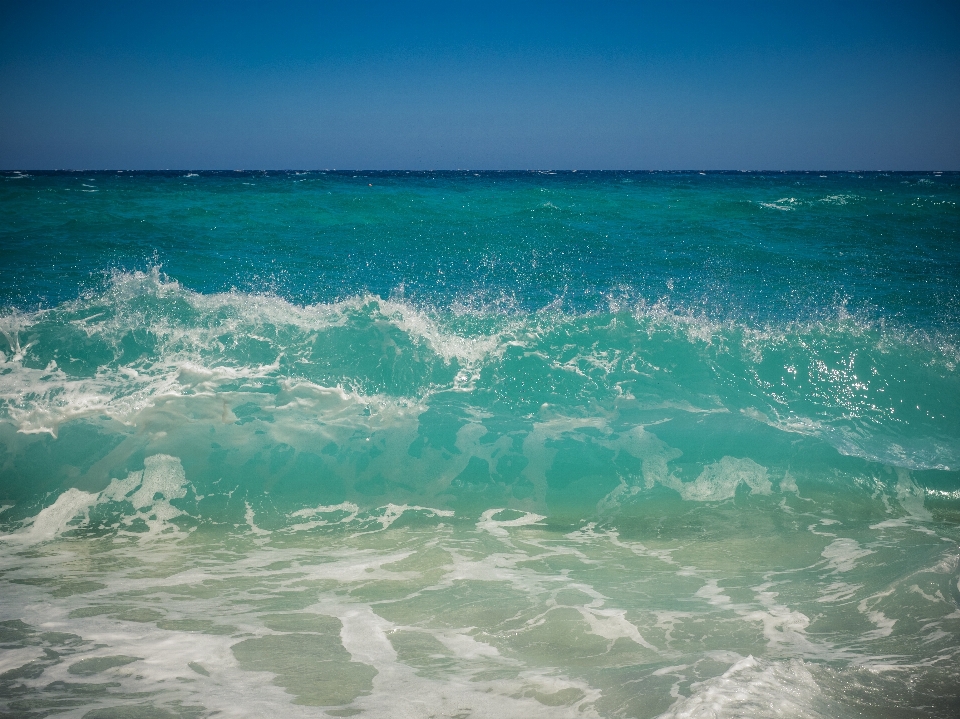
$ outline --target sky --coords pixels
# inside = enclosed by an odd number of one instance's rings
[[[960,170],[960,1],[868,2],[572,2],[474,1],[230,2],[63,2],[0,0],[0,169],[501,169]]]

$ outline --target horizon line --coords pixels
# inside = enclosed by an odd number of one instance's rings
[[[700,169],[693,168],[679,169],[570,169],[538,168],[486,169],[462,168],[416,169],[394,168],[390,169],[336,168],[181,168],[138,168],[134,169],[100,168],[80,168],[0,169],[0,173],[9,174],[82,172],[141,173],[169,173],[178,172],[201,173],[317,173],[405,173],[409,174],[446,173],[535,173],[539,174],[574,173],[687,173],[710,174],[805,173],[855,174],[860,173],[880,174],[885,173],[929,173],[933,174],[958,173],[960,169],[847,169],[843,170],[811,169]]]

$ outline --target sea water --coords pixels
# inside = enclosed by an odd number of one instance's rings
[[[0,704],[5,717],[174,717],[956,717],[960,709],[960,175],[947,173],[605,173],[65,172],[0,174]]]

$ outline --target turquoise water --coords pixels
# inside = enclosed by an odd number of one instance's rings
[[[950,173],[70,173],[0,174],[0,703],[9,716],[116,717],[297,716],[443,717],[954,717],[960,710],[960,177]]]

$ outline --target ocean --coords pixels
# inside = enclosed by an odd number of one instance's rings
[[[440,172],[179,172],[0,172],[0,715],[14,717],[189,719],[205,717],[687,717],[957,717],[960,703],[960,173]]]

